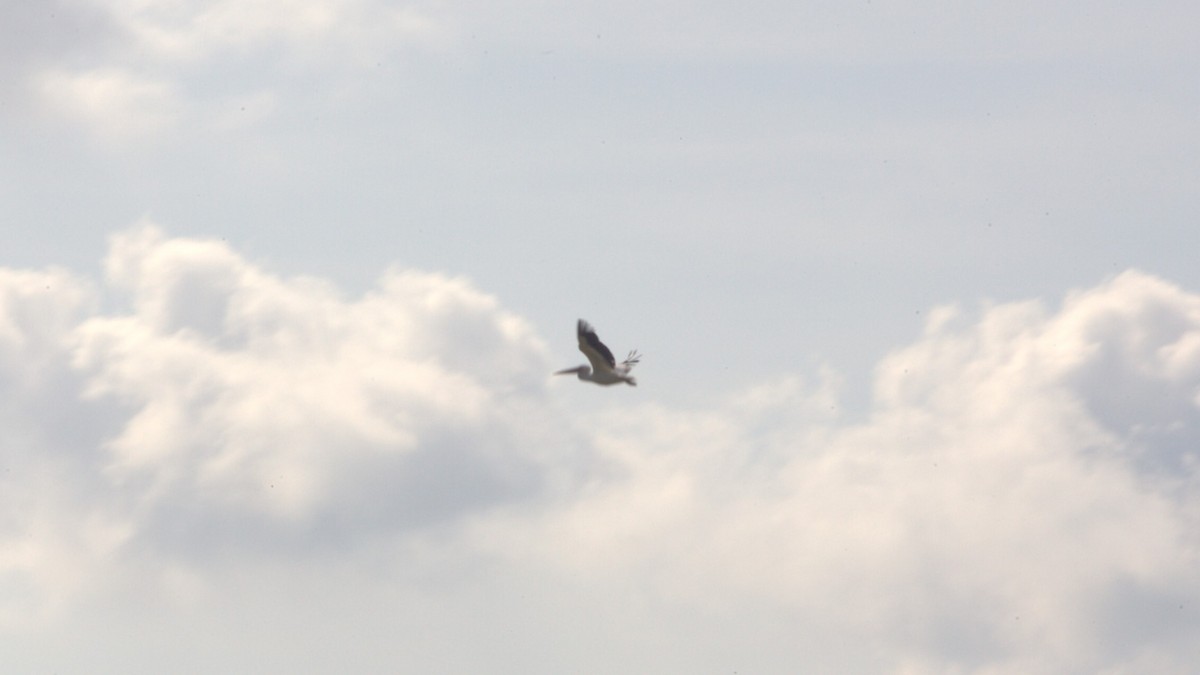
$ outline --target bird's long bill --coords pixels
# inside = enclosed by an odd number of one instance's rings
[[[554,375],[575,374],[580,371],[580,367],[571,367],[573,368],[568,368],[560,370],[555,372]]]

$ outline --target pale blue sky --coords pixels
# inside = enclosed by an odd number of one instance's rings
[[[551,335],[569,339],[573,317],[580,314],[655,354],[645,365],[688,389],[746,384],[774,371],[830,362],[866,386],[864,367],[921,325],[917,312],[937,303],[1056,295],[1134,266],[1195,287],[1197,148],[1198,67],[1185,4],[1044,6],[1040,3],[970,8],[941,4],[623,6],[482,8],[468,3],[409,7],[359,1],[335,17],[304,9],[298,27],[287,20],[287,4],[190,6],[68,3],[57,9],[11,8],[10,31],[40,31],[47,38],[14,43],[5,92],[5,252],[12,264],[94,266],[106,235],[146,216],[173,233],[223,238],[283,274],[320,274],[357,293],[393,264],[468,276]],[[88,90],[109,103],[80,102]]]
[[[199,657],[201,646],[172,647],[174,634],[200,631],[215,649],[233,639],[218,618],[232,611],[293,626],[280,632],[252,627],[228,659],[200,662],[204,672],[271,671],[273,663],[335,671],[276,642],[332,631],[366,671],[436,671],[460,631],[479,635],[481,657],[450,657],[445,673],[503,661],[519,672],[793,672],[802,651],[830,670],[1053,672],[1187,668],[1178,636],[1197,619],[1196,462],[1200,267],[1200,50],[1193,35],[1200,11],[1189,3],[536,3],[232,0],[58,0],[0,4],[0,197],[1,375],[27,408],[8,419],[10,466],[32,466],[68,446],[81,463],[56,464],[3,508],[42,513],[29,528],[0,532],[9,541],[38,542],[1,572],[38,590],[0,604],[0,618],[29,611],[44,619],[29,633],[7,628],[0,659],[73,671],[87,664],[57,657],[89,618],[120,613],[104,666],[136,652],[146,673]],[[572,327],[583,316],[617,352],[640,348],[639,389],[606,390],[542,376],[580,361]],[[399,645],[288,607],[294,587],[317,584],[330,617],[369,594],[372,625],[398,625]],[[1130,609],[1147,635],[1100,647],[1126,624],[1090,628],[1071,603]],[[1086,582],[1042,579],[1033,571],[1077,550],[1101,561]],[[147,606],[166,616],[157,647],[145,653],[114,642],[148,624]],[[1015,628],[993,614],[1021,606],[1021,590],[1045,600],[1040,623]],[[1042,528],[1005,527],[1025,500],[1050,514]],[[1115,504],[1133,504],[1077,535],[1071,517]],[[89,512],[96,530],[77,539],[47,534]],[[557,636],[545,661],[518,652],[541,632]],[[230,553],[217,563],[188,546],[191,532]],[[1109,550],[1133,535],[1147,538],[1144,560]],[[1144,468],[1159,449],[1178,463],[1170,479]],[[488,632],[512,614],[513,644]],[[963,489],[923,470],[949,464]],[[61,417],[88,421],[70,434],[55,432]],[[724,636],[689,657],[695,635]],[[267,580],[267,587],[244,598],[231,589]],[[958,578],[993,555],[1004,563]],[[1134,391],[1126,404],[1093,392]],[[716,561],[695,570],[689,551]],[[995,541],[975,531],[1000,521]]]

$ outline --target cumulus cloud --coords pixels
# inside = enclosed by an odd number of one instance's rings
[[[1057,311],[1035,302],[993,306],[970,320],[952,307],[936,311],[920,341],[891,353],[878,367],[875,406],[866,422],[842,423],[830,417],[830,383],[807,390],[788,381],[731,399],[728,405],[709,411],[647,410],[605,426],[597,445],[619,468],[620,479],[594,485],[566,508],[514,519],[502,529],[495,547],[605,579],[647,576],[649,586],[695,607],[717,612],[747,602],[806,635],[793,636],[808,658],[819,653],[830,668],[863,658],[869,670],[921,672],[1138,672],[1150,666],[1183,673],[1191,666],[1184,645],[1200,623],[1197,533],[1200,365],[1194,347],[1200,328],[1196,296],[1150,276],[1131,271],[1095,289],[1072,294]]]
[[[323,633],[332,618],[289,616],[287,598],[301,586],[340,616],[366,596],[397,599],[369,601],[371,622],[427,627],[389,636],[419,665],[445,664],[447,646],[428,632],[477,634],[476,649],[454,663],[476,670],[517,644],[536,651],[548,638],[580,648],[556,661],[609,670],[633,663],[667,672],[693,672],[698,664],[891,672],[1186,672],[1192,665],[1189,640],[1200,626],[1200,463],[1200,297],[1147,274],[1128,272],[1052,306],[1035,302],[934,310],[922,335],[878,364],[874,405],[863,420],[842,417],[836,372],[764,382],[707,409],[682,409],[654,401],[646,386],[600,410],[570,410],[547,389],[551,368],[546,346],[526,322],[462,279],[395,268],[360,298],[346,298],[327,281],[276,276],[218,241],[171,238],[150,225],[113,236],[101,282],[62,271],[0,270],[0,385],[11,404],[0,415],[4,457],[0,616],[13,631],[19,617],[42,616],[45,634],[71,633],[64,608],[121,602],[127,592],[180,626],[182,606],[217,617],[247,610]],[[364,646],[357,631],[343,633],[347,654]],[[519,627],[499,635],[479,622]],[[131,577],[154,580],[147,592]]]
[[[94,453],[96,439],[111,429],[104,410],[83,405],[77,397],[83,380],[70,366],[71,330],[93,309],[94,289],[63,270],[27,271],[0,269],[0,394],[5,402],[0,408],[0,588],[0,623],[7,626],[35,622],[59,607],[86,583],[99,559],[119,545],[129,532],[123,517],[107,509],[89,475],[100,464]]]
[[[370,522],[372,510],[409,511],[412,519],[437,518],[537,487],[530,456],[504,439],[506,421],[529,399],[538,397],[545,361],[541,344],[524,323],[463,281],[401,270],[385,274],[377,289],[355,302],[344,301],[330,285],[313,279],[279,279],[261,271],[218,242],[168,240],[152,227],[117,237],[106,267],[111,281],[129,292],[133,310],[129,315],[93,317],[76,328],[75,366],[88,374],[89,397],[116,397],[133,412],[122,433],[108,441],[112,474],[123,481],[144,480],[149,494],[175,501],[180,493],[193,494],[184,507],[314,523],[349,508]]]
[[[6,491],[7,512],[27,514],[10,522],[5,570],[10,574],[49,574],[60,566],[85,565],[90,556],[71,554],[72,547],[88,548],[93,558],[104,558],[122,542],[184,558],[230,547],[314,547],[351,542],[371,531],[394,532],[450,520],[544,490],[548,479],[537,452],[526,447],[518,422],[540,396],[547,366],[543,346],[526,324],[462,280],[404,271],[386,273],[377,288],[359,300],[344,300],[330,285],[314,279],[281,279],[257,268],[217,241],[170,239],[149,225],[114,237],[101,287],[63,272],[4,271],[0,278],[0,361],[7,401],[3,420],[8,459],[4,479],[21,488]],[[126,307],[127,311],[99,311],[102,304]],[[43,586],[62,587],[60,574]],[[69,524],[83,512],[81,529]]]

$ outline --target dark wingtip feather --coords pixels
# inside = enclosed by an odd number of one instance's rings
[[[611,351],[600,340],[593,327],[584,320],[580,318],[577,325],[577,333],[580,340],[585,342],[593,349],[608,363],[609,367],[615,367],[616,363],[615,359]]]

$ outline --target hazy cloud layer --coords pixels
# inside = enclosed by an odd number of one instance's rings
[[[1197,6],[1185,3],[810,3],[446,2],[374,0],[50,0],[0,4],[0,338],[0,660],[10,672],[622,672],[1191,673],[1200,626],[1198,246]],[[615,351],[643,349],[638,388],[601,389],[547,373],[581,361],[570,332],[579,315],[596,323]],[[143,224],[108,237],[143,214],[183,237]]]
[[[443,29],[422,7],[367,1],[329,3],[322,0],[280,3],[273,0],[204,3],[108,0],[63,0],[34,7],[16,4],[0,9],[10,40],[3,49],[1,92],[39,114],[70,121],[109,147],[138,146],[138,141],[172,139],[198,130],[202,133],[255,123],[273,112],[278,89],[285,83],[342,70],[354,71],[376,66],[389,55],[412,48],[436,47]]]
[[[669,409],[654,403],[653,381],[636,390],[600,390],[546,377],[558,360],[578,358],[569,339],[556,341],[555,360],[526,323],[463,279],[392,269],[363,297],[347,298],[321,279],[275,276],[218,241],[171,238],[149,224],[112,237],[102,282],[63,271],[0,270],[0,387],[3,391],[0,549],[1,648],[14,663],[76,670],[89,664],[60,650],[88,620],[118,616],[104,631],[148,630],[148,668],[194,657],[204,670],[251,670],[281,635],[339,635],[332,650],[372,669],[411,667],[437,672],[486,667],[517,672],[565,667],[693,672],[699,666],[776,670],[783,663],[884,672],[1186,672],[1194,662],[1192,639],[1200,624],[1200,297],[1149,275],[1129,271],[1053,306],[1038,302],[932,310],[924,334],[878,364],[874,404],[866,420],[841,419],[836,373],[785,377],[729,396],[712,410]],[[325,671],[312,646],[303,640],[285,650],[300,670]],[[195,644],[171,647],[178,631],[200,633],[229,648],[218,658]],[[117,643],[97,665],[111,668],[129,656]],[[221,617],[233,613],[248,623],[235,639]],[[472,649],[455,653],[446,636],[468,634]]]

